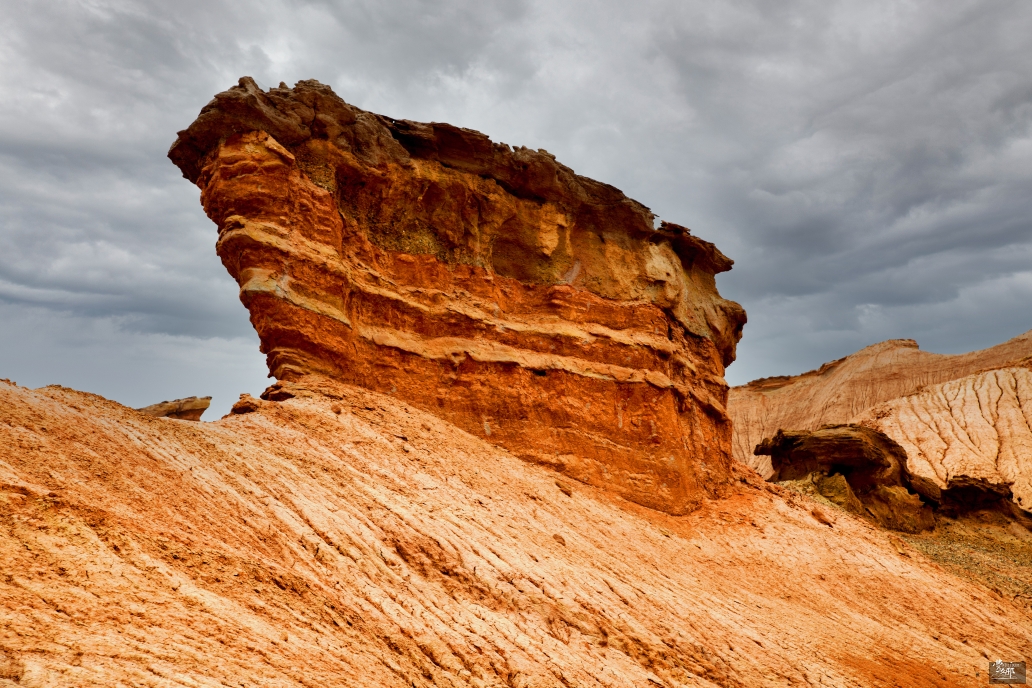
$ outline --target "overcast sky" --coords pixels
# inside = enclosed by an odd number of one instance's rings
[[[1025,0],[692,1],[410,0],[132,2],[128,0],[0,0],[0,373],[24,385],[64,384],[136,406],[188,395],[214,395],[213,419],[245,391],[257,395],[268,383],[263,359],[234,285],[214,253],[216,230],[199,209],[198,192],[165,157],[168,147],[213,95],[249,74],[265,87],[315,77],[361,108],[400,118],[447,122],[480,130],[498,141],[546,149],[580,173],[613,184],[666,219],[688,226],[737,261],[734,270],[717,280],[723,294],[744,304],[750,320],[728,379],[735,385],[760,376],[798,373],[886,338],[915,338],[925,350],[952,353],[990,346],[1032,328],[1032,3]]]

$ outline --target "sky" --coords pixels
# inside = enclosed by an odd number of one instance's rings
[[[215,256],[216,227],[201,212],[197,191],[166,158],[167,148],[212,97],[247,74],[266,87],[314,77],[360,108],[404,119],[447,122],[483,131],[497,141],[546,149],[581,174],[613,184],[666,220],[687,226],[735,260],[734,270],[717,278],[721,293],[742,303],[750,316],[728,382],[802,372],[886,338],[915,338],[924,350],[950,354],[991,346],[1032,328],[1032,4],[1027,0],[929,1],[559,0],[303,0],[135,2],[128,0],[0,0],[0,376],[30,387],[57,384],[93,392],[134,407],[190,395],[214,396],[209,419],[225,413],[241,392],[257,395],[270,381],[236,286]]]

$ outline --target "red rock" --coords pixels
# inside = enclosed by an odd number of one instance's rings
[[[652,212],[612,187],[577,175],[545,152],[507,146],[469,129],[391,119],[352,107],[316,81],[263,91],[246,77],[236,87],[217,95],[172,147],[168,155],[201,190],[202,205],[219,229],[218,254],[239,285],[273,377],[291,382],[315,373],[397,396],[529,460],[549,465],[583,482],[604,487],[644,505],[680,514],[724,490],[730,479],[730,428],[723,368],[732,361],[745,318],[743,309],[718,295],[713,275],[731,268],[732,261],[681,226],[665,223],[656,231]]]

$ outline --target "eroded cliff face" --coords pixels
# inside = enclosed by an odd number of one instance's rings
[[[890,340],[867,347],[847,357],[824,364],[819,369],[796,376],[760,379],[730,390],[728,409],[734,424],[734,457],[768,477],[773,473],[768,457],[752,455],[755,446],[780,430],[815,430],[823,425],[848,423],[873,407],[917,392],[926,387],[951,381],[986,370],[1025,364],[1032,355],[1032,331],[990,348],[960,355],[944,355],[921,351],[913,340]]]
[[[999,499],[1012,500],[1026,511],[1032,511],[1032,371],[1023,366],[987,371],[923,389],[919,392],[871,408],[856,418],[857,422],[885,433],[906,450],[911,484],[915,490],[931,501],[953,506]]]
[[[273,376],[287,381],[315,373],[394,395],[532,461],[550,465],[582,481],[609,489],[641,504],[683,514],[708,495],[719,494],[730,478],[731,438],[723,370],[732,361],[745,318],[743,309],[718,295],[713,275],[731,268],[732,261],[682,227],[666,223],[654,230],[652,212],[612,187],[574,174],[545,151],[514,150],[477,132],[446,125],[393,120],[349,106],[324,85],[309,81],[264,92],[248,78],[216,97],[174,144],[168,155],[201,190],[202,205],[219,228],[218,253],[240,287]]]

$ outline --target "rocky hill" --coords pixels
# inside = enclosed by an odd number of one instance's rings
[[[57,387],[34,390],[0,384],[0,686],[188,685],[351,686],[983,686],[989,658],[1032,657],[1032,624],[1020,606],[984,585],[947,572],[908,541],[743,473],[724,499],[708,501],[690,515],[675,517],[630,503],[606,491],[566,480],[390,396],[327,381],[317,386],[281,385],[282,401],[245,400],[236,414],[208,424],[151,417],[98,397]]]
[[[958,355],[944,355],[921,351],[913,340],[890,340],[867,347],[847,357],[827,363],[817,369],[797,376],[764,378],[730,390],[728,408],[734,427],[733,452],[736,459],[754,467],[766,477],[772,473],[768,459],[752,455],[756,445],[780,430],[813,430],[827,424],[847,423],[877,405],[912,394],[926,387],[968,376],[979,371],[1024,365],[1032,354],[1032,330],[1004,343],[984,350]]]

